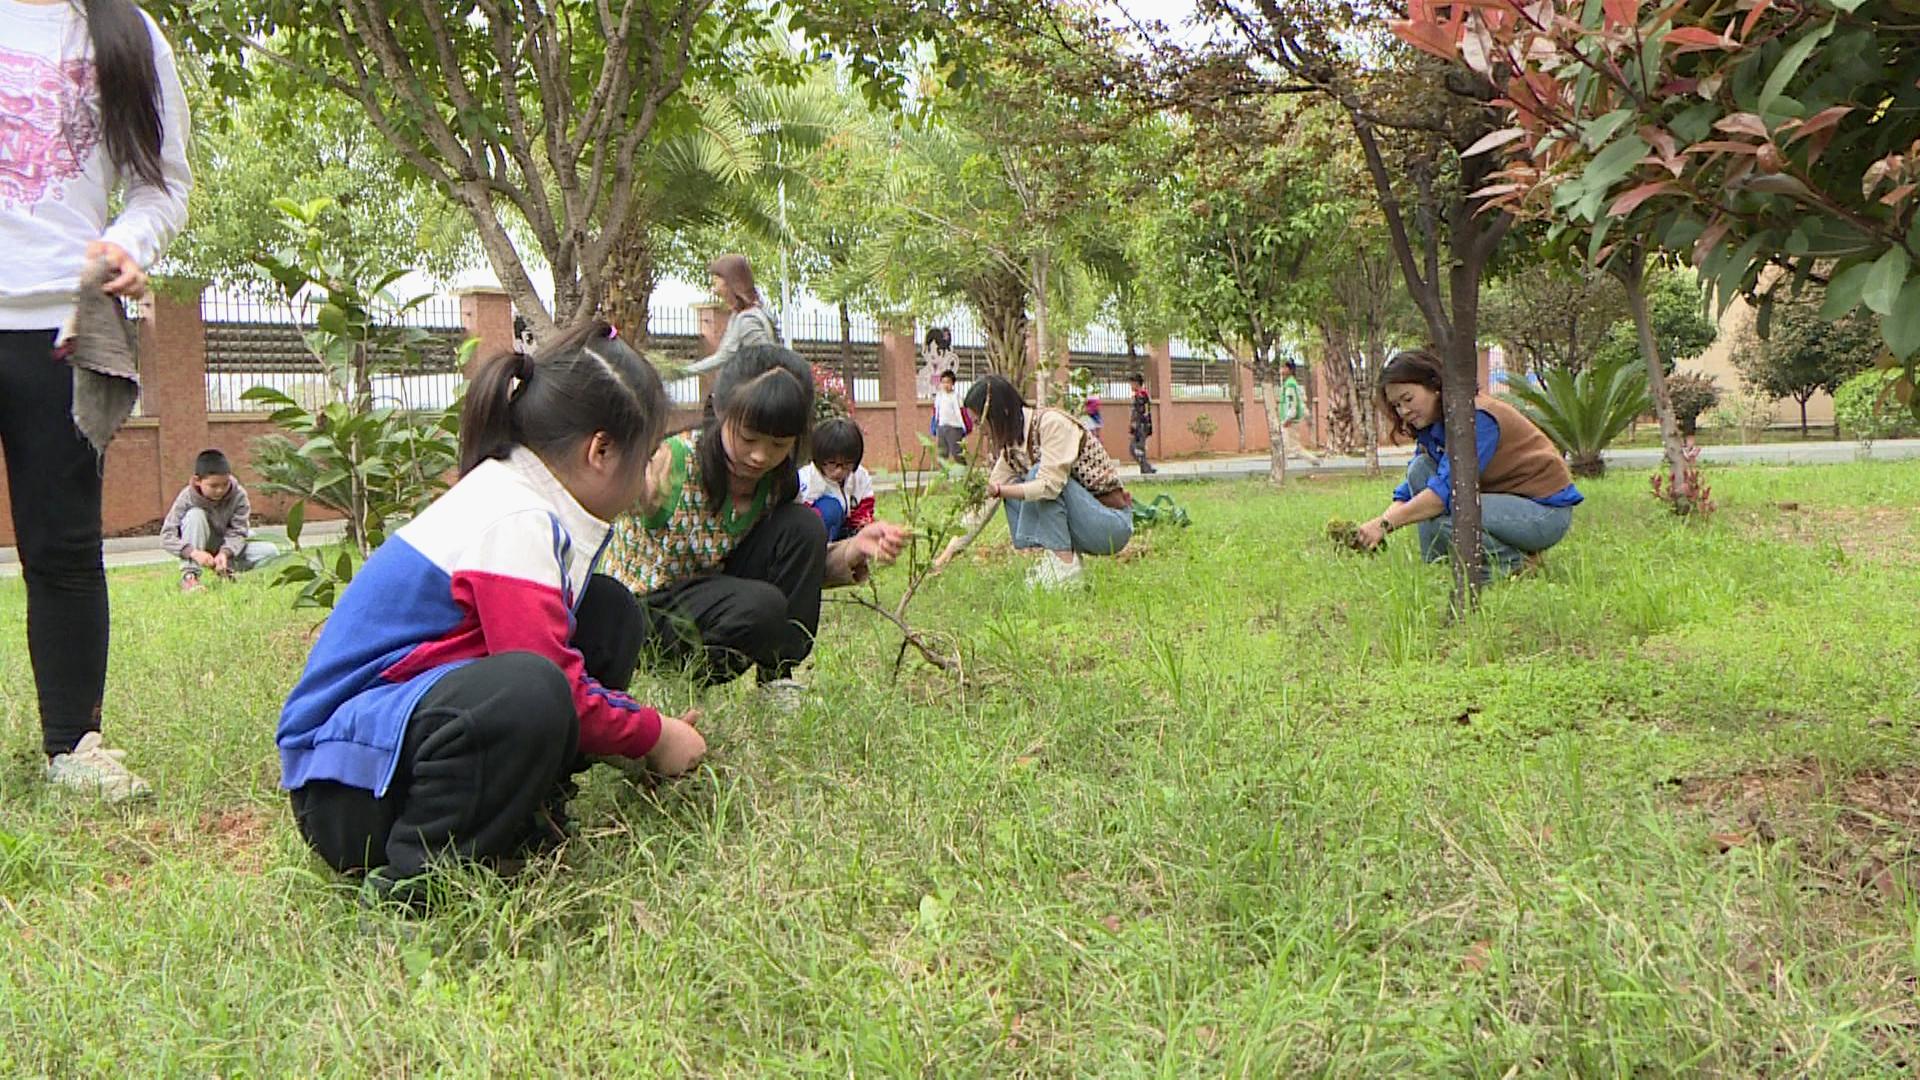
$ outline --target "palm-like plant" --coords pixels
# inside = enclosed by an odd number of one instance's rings
[[[1563,369],[1549,370],[1538,387],[1509,383],[1518,407],[1568,456],[1570,469],[1577,476],[1600,476],[1606,469],[1602,451],[1639,416],[1652,408],[1645,372],[1637,362],[1601,362],[1575,376]]]

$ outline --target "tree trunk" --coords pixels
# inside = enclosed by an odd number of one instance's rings
[[[1808,434],[1808,424],[1807,407],[1811,394],[1798,399],[1800,418],[1800,433],[1804,441]]]
[[[1006,377],[1018,387],[1024,387],[1030,373],[1027,345],[1026,288],[1024,277],[1001,270],[994,270],[967,282],[964,290],[967,300],[986,334],[989,365],[993,371]]]
[[[1479,294],[1485,255],[1474,254],[1485,225],[1472,220],[1471,211],[1462,205],[1453,216],[1450,240],[1454,262],[1449,269],[1452,316],[1445,348],[1442,376],[1446,452],[1451,461],[1451,503],[1454,587],[1453,610],[1462,614],[1476,605],[1478,590],[1489,578],[1483,547],[1475,420],[1478,374],[1477,326]]]
[[[1363,360],[1362,373],[1355,381],[1356,406],[1361,418],[1365,441],[1369,476],[1377,476],[1381,471],[1379,452],[1380,433],[1378,409],[1375,396],[1379,374],[1384,365],[1383,349],[1379,345],[1374,335],[1370,335],[1367,353]]]
[[[1270,479],[1275,486],[1284,487],[1286,483],[1286,448],[1279,402],[1279,389],[1274,377],[1273,364],[1262,364],[1263,374],[1262,387],[1265,400],[1264,404],[1270,439]]]
[[[1615,272],[1624,287],[1642,355],[1648,370],[1649,389],[1660,427],[1663,451],[1670,474],[1671,495],[1676,510],[1682,513],[1691,512],[1692,494],[1686,485],[1689,469],[1679,424],[1675,415],[1664,366],[1650,319],[1645,291],[1645,248],[1637,243]]]
[[[1572,457],[1569,462],[1569,470],[1575,477],[1596,478],[1603,476],[1606,470],[1606,463],[1600,452],[1588,452]]]
[[[1030,260],[1032,279],[1029,286],[1032,296],[1034,319],[1034,349],[1036,356],[1035,379],[1035,404],[1046,405],[1050,378],[1055,359],[1051,352],[1048,330],[1048,303],[1050,260],[1051,252],[1044,249],[1035,253]]]
[[[841,331],[840,348],[842,372],[849,409],[853,406],[856,400],[855,385],[855,367],[852,337],[852,323],[849,305],[843,300],[837,306]]]
[[[638,347],[646,343],[650,296],[657,283],[657,266],[643,215],[631,214],[610,254],[599,308],[600,316],[617,329],[621,337]]]
[[[1237,365],[1229,365],[1229,377],[1232,381],[1229,386],[1230,402],[1236,423],[1237,453],[1245,454],[1247,447],[1245,417],[1245,401],[1242,381],[1239,377],[1239,371]]]

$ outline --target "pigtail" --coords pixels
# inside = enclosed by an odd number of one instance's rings
[[[533,375],[533,361],[526,354],[503,350],[490,356],[478,365],[470,378],[462,407],[460,430],[461,451],[459,473],[464,476],[485,461],[505,457],[520,440],[513,419],[513,403],[517,392]]]

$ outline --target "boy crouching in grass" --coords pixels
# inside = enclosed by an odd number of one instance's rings
[[[224,578],[253,568],[280,554],[274,543],[250,540],[250,503],[244,487],[233,477],[228,457],[219,449],[207,449],[197,455],[192,481],[178,494],[165,519],[161,534],[161,547],[182,560],[180,588],[183,593],[202,589],[202,571],[211,570]]]

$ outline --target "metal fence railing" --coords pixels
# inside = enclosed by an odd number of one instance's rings
[[[209,289],[201,295],[201,309],[206,337],[206,392],[209,413],[256,413],[266,408],[241,399],[254,386],[270,386],[309,406],[340,399],[347,388],[330,386],[307,341],[315,307],[273,293]],[[458,297],[437,295],[397,316],[397,322],[429,331],[433,337],[416,364],[374,378],[374,394],[381,403],[414,409],[441,408],[456,400],[463,381],[456,353],[464,334]],[[791,312],[781,325],[792,346],[810,362],[850,378],[855,403],[872,404],[881,401],[881,323],[871,315],[854,315],[844,336],[838,311],[805,309]],[[1098,325],[1072,337],[1068,367],[1087,369],[1094,377],[1095,392],[1105,399],[1122,400],[1131,392],[1130,375],[1146,369],[1147,356],[1131,349],[1123,334]],[[683,366],[705,355],[708,347],[700,336],[700,308],[686,305],[655,305],[649,309],[643,351],[663,366]],[[1172,365],[1172,397],[1223,401],[1230,396],[1233,365],[1175,341]],[[984,335],[971,317],[959,313],[936,322],[952,329],[955,348],[950,363],[961,391],[991,371]],[[690,377],[668,381],[668,396],[675,405],[694,408],[704,401],[699,378]],[[924,364],[918,362],[911,399],[927,400],[931,389],[917,384]]]
[[[1231,381],[1235,376],[1235,365],[1229,360],[1198,357],[1177,357],[1172,360],[1172,397],[1185,399],[1226,400],[1231,397]]]
[[[211,413],[241,413],[271,411],[271,407],[242,399],[247,390],[257,386],[273,387],[311,409],[344,397],[352,388],[332,384],[307,339],[315,316],[314,307],[263,294],[208,290],[201,297],[206,363],[206,408]],[[463,378],[457,363],[458,344],[465,337],[456,297],[435,297],[405,312],[387,316],[390,322],[426,330],[433,335],[414,362],[372,377],[371,389],[376,403],[409,409],[442,409],[456,400]]]

